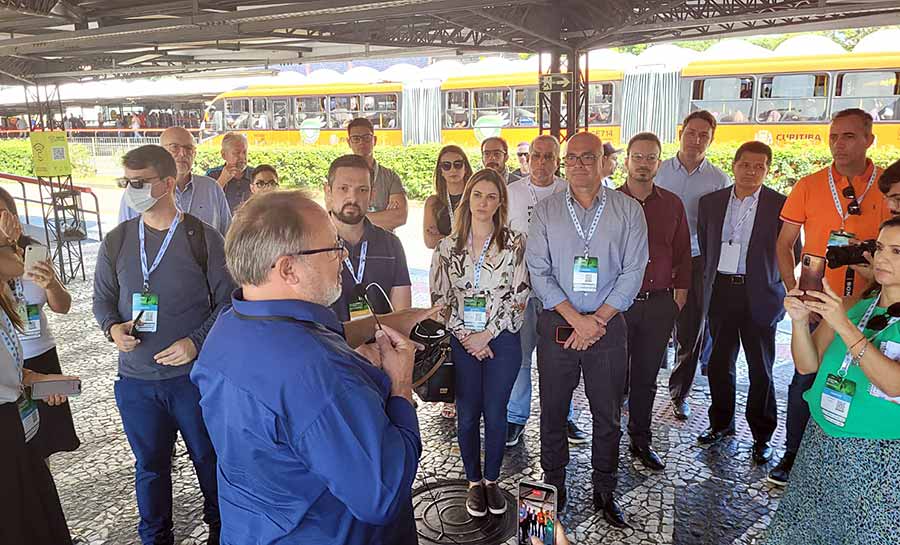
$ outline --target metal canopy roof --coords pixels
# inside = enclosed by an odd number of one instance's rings
[[[44,83],[98,78],[176,73],[224,68],[383,56],[452,54],[459,51],[534,52],[556,48],[581,51],[604,47],[730,35],[754,35],[787,30],[798,31],[900,23],[900,3],[896,0],[362,0],[284,0],[278,3],[257,0],[0,0],[0,84]]]

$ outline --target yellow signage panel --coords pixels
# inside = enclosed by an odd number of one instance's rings
[[[65,131],[36,131],[30,133],[30,141],[35,175],[41,177],[69,176],[72,170],[66,135]]]

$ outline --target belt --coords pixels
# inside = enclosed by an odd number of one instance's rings
[[[651,290],[640,292],[635,296],[634,301],[646,301],[653,297],[660,295],[667,294],[672,294],[672,288],[667,288],[665,289],[655,290]]]
[[[721,273],[717,273],[717,281],[722,281],[732,286],[741,286],[745,285],[746,281],[746,275],[730,275]]]

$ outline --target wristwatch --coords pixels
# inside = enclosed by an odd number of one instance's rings
[[[109,342],[114,342],[114,340],[111,334],[111,330],[114,324],[107,328],[104,332],[104,334],[106,338]]]

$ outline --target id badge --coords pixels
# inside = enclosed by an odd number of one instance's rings
[[[836,246],[839,247],[843,247],[851,245],[851,240],[855,238],[855,234],[842,231],[831,231],[829,235],[827,246],[830,247]]]
[[[19,303],[18,308],[19,315],[21,316],[24,326],[24,331],[18,333],[20,340],[31,340],[40,337],[41,332],[40,315],[40,305],[34,304],[27,305],[23,303]]]
[[[157,329],[158,311],[159,307],[158,302],[158,295],[150,293],[134,293],[132,300],[132,320],[136,319],[139,314],[143,312],[140,320],[140,324],[136,326],[135,331],[155,333]]]
[[[573,288],[575,292],[596,292],[598,283],[599,258],[595,257],[576,257],[574,261],[573,276]]]
[[[823,414],[826,420],[836,426],[844,427],[847,419],[853,398],[856,392],[856,383],[833,374],[829,374],[826,380],[826,384],[822,394],[821,403]]]
[[[464,297],[464,324],[465,328],[471,331],[480,332],[486,328],[487,321],[486,306],[486,298],[483,296]]]
[[[737,274],[741,248],[741,244],[725,241],[721,243],[720,257],[717,268],[718,272],[729,274]]]
[[[362,297],[357,296],[348,305],[351,321],[368,317],[371,313],[368,305]]]
[[[27,394],[23,393],[17,400],[17,405],[25,435],[25,441],[28,442],[35,436],[39,428],[40,419],[37,406],[31,398]]]

